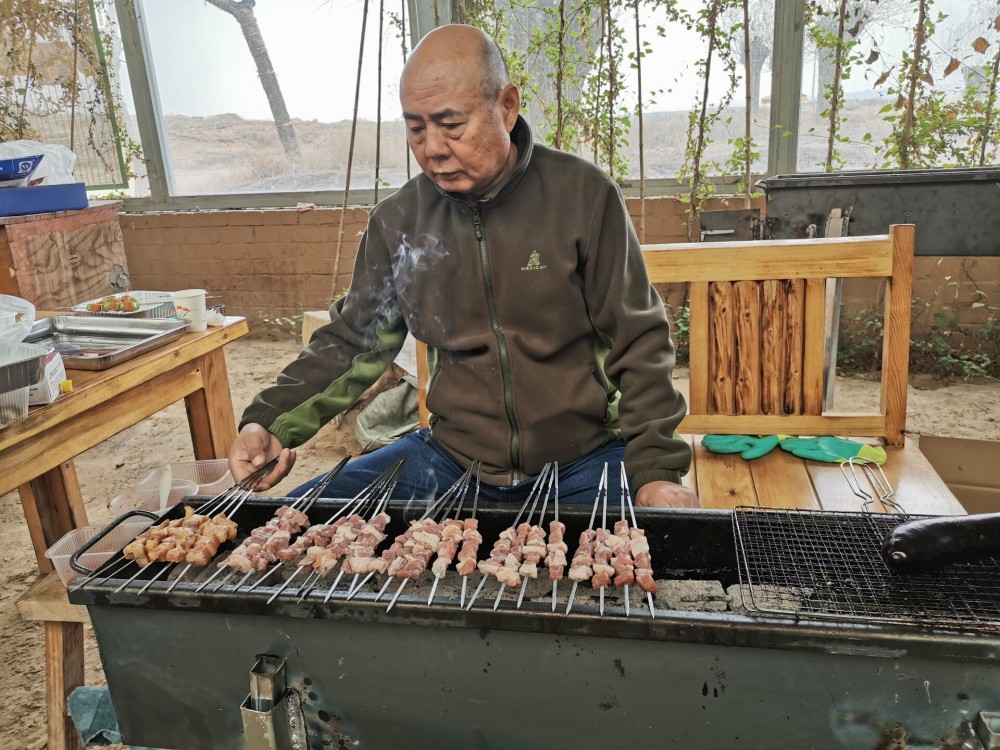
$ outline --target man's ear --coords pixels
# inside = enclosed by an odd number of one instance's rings
[[[499,97],[499,102],[502,109],[506,128],[508,133],[512,132],[520,110],[520,97],[519,90],[514,84],[510,83],[505,86],[502,90]]]

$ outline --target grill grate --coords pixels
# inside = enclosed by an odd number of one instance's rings
[[[786,616],[822,618],[984,630],[1000,630],[1000,557],[989,557],[970,562],[957,562],[931,572],[895,573],[883,562],[880,549],[883,536],[896,525],[919,516],[747,507],[737,507],[733,512],[733,527],[744,606],[750,611]]]

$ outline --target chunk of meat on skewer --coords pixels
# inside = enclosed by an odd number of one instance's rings
[[[477,567],[477,561],[478,549],[483,540],[482,536],[478,531],[478,518],[469,518],[463,520],[462,546],[457,556],[458,562],[456,569],[459,575],[466,576],[472,573]]]
[[[561,580],[567,563],[566,555],[568,551],[568,547],[564,541],[565,525],[560,522],[554,520],[549,523],[549,540],[546,546],[547,554],[545,558],[545,563],[549,571],[549,579],[553,581]]]

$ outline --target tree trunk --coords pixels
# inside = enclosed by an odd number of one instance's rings
[[[239,24],[251,55],[255,63],[260,81],[270,107],[280,141],[286,156],[296,161],[302,157],[293,123],[291,122],[283,96],[261,32],[253,11],[255,0],[207,0],[208,3],[233,16]]]
[[[917,23],[914,29],[914,44],[912,61],[907,74],[908,93],[905,102],[899,139],[899,160],[901,169],[909,169],[911,153],[914,147],[914,132],[916,125],[916,116],[915,112],[918,82],[922,74],[921,70],[923,62],[923,46],[925,38],[926,0],[918,0],[918,16]]]

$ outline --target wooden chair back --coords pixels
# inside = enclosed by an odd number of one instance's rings
[[[887,235],[827,239],[647,245],[642,247],[649,275],[654,283],[689,282],[690,412],[680,426],[683,433],[826,435],[877,437],[894,448],[903,446],[906,408],[914,242],[914,225],[893,225]],[[825,412],[823,387],[827,279],[870,277],[885,279],[881,397],[878,413]]]

